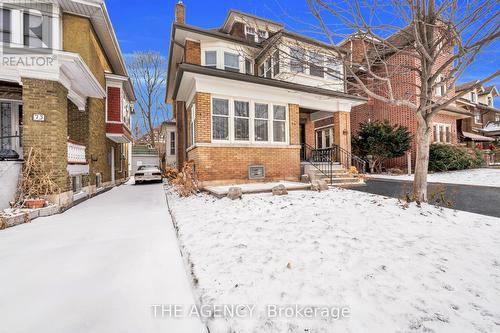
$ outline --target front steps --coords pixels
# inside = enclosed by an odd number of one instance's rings
[[[333,163],[331,167],[327,167],[324,169],[329,171],[321,171],[317,168],[311,164],[307,162],[302,163],[303,174],[309,175],[311,180],[315,179],[319,179],[324,180],[332,186],[344,187],[363,186],[365,185],[364,179],[358,175],[352,174],[345,169],[338,163]],[[325,162],[325,166],[328,164]]]

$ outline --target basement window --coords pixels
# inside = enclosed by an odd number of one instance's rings
[[[259,166],[249,166],[248,173],[249,180],[250,179],[264,179],[265,177],[265,167],[261,165],[257,165]]]

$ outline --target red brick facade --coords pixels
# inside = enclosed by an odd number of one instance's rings
[[[110,121],[121,121],[121,93],[120,88],[114,87],[108,87],[107,90],[108,90],[107,101],[107,120]]]

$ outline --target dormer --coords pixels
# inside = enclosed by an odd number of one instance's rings
[[[270,20],[258,17],[254,15],[234,10],[230,10],[222,28],[222,31],[237,37],[243,38],[256,43],[262,42],[268,38],[273,34],[285,28],[284,25],[280,23]]]

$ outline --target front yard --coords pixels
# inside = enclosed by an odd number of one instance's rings
[[[196,298],[202,304],[256,304],[256,313],[250,318],[209,319],[207,324],[212,333],[233,332],[491,332],[500,330],[500,219],[425,205],[421,208],[415,206],[403,207],[397,200],[348,190],[333,189],[322,193],[299,191],[278,198],[269,194],[244,195],[242,200],[217,199],[204,194],[188,198],[180,198],[170,190],[168,198],[177,224],[181,246],[193,272]],[[341,319],[326,318],[304,319],[266,316],[264,309],[269,304],[292,305],[311,305],[349,308],[351,314]]]

